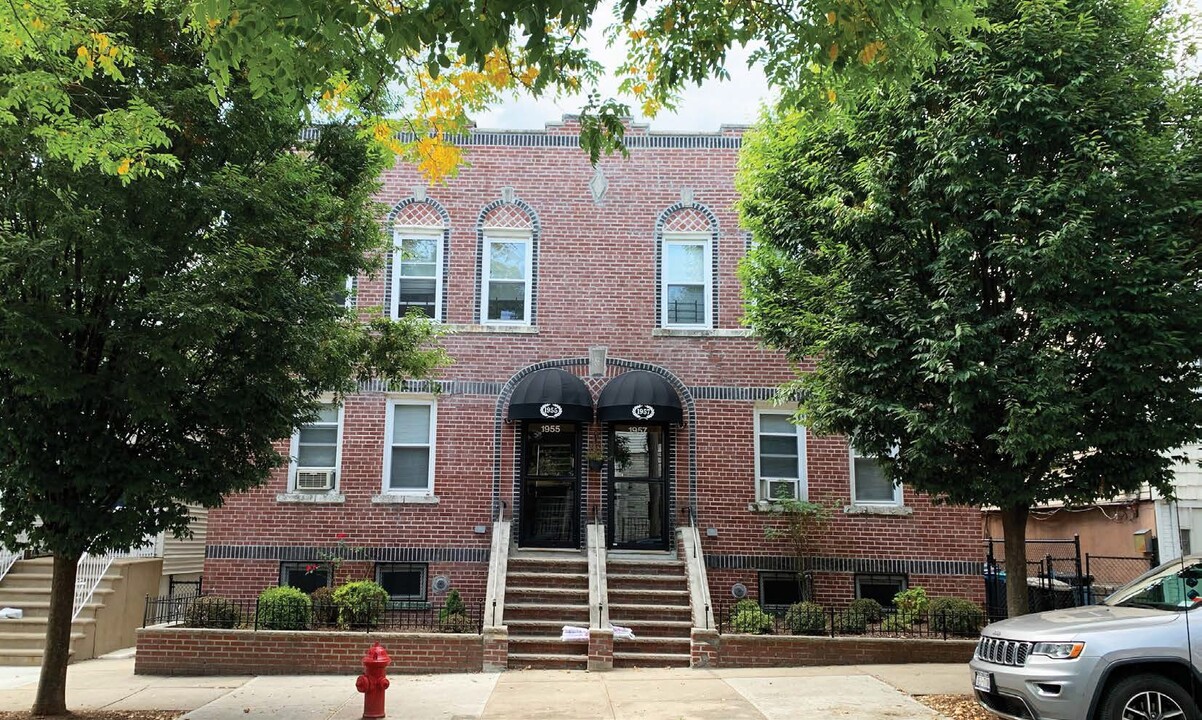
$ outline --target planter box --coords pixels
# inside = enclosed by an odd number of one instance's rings
[[[395,674],[481,672],[483,662],[483,643],[481,635],[471,634],[316,631],[222,630],[159,626],[138,629],[135,674],[162,675],[252,675],[358,674],[362,672],[362,658],[373,642],[380,642],[393,660],[386,672]]]

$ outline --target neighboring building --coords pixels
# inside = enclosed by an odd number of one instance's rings
[[[361,316],[423,312],[455,331],[442,342],[454,360],[434,383],[410,383],[400,392],[370,383],[279,446],[294,459],[257,490],[231,496],[209,516],[205,590],[246,599],[279,582],[311,589],[330,580],[319,561],[339,545],[363,549],[365,561],[342,563],[337,578],[375,577],[399,600],[433,600],[442,575],[471,601],[484,599],[492,519],[513,515],[513,539],[520,548],[581,548],[587,523],[604,522],[610,550],[671,551],[675,529],[697,518],[713,597],[730,600],[736,582],[770,606],[796,601],[798,563],[786,543],[766,537],[766,528],[782,525],[767,499],[785,494],[836,504],[834,518],[813,545],[813,589],[819,602],[842,607],[859,595],[887,599],[906,586],[923,586],[933,594],[982,597],[979,509],[936,505],[928,497],[886,482],[872,459],[855,457],[842,437],[819,437],[790,423],[790,409],[771,402],[777,386],[795,375],[782,354],[763,348],[741,324],[741,301],[736,269],[751,239],[736,221],[734,179],[742,131],[731,127],[712,134],[654,134],[637,125],[627,131],[630,158],[603,158],[595,171],[579,147],[579,125],[570,120],[537,132],[476,131],[460,139],[467,161],[458,176],[429,189],[412,169],[400,163],[384,175],[381,196],[396,249],[381,276],[355,278],[353,301]],[[602,470],[590,468],[588,457],[609,455]]]
[[[1191,462],[1177,463],[1174,468],[1175,479],[1174,486],[1176,499],[1172,502],[1167,501],[1155,492],[1155,523],[1160,560],[1167,561],[1185,555],[1202,551],[1202,470],[1196,464],[1202,456],[1202,445],[1191,445],[1183,449]]]

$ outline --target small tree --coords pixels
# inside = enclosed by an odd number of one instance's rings
[[[312,143],[297,142],[302,125],[295,113],[235,82],[220,107],[211,103],[205,54],[171,18],[112,2],[111,25],[139,49],[120,79],[99,72],[75,88],[70,111],[93,118],[106,104],[148,104],[170,119],[172,163],[125,186],[121,176],[79,170],[44,153],[40,118],[0,119],[0,428],[0,542],[11,548],[35,545],[54,553],[54,570],[46,644],[34,714],[63,714],[77,562],[82,555],[129,548],[162,531],[188,533],[188,504],[219,505],[224,494],[256,486],[285,461],[273,443],[315,417],[322,392],[347,393],[368,376],[395,379],[428,375],[445,357],[428,345],[437,333],[424,319],[362,323],[337,299],[349,276],[372,271],[383,242],[372,197],[382,158],[352,129],[331,127]]]
[[[1202,412],[1202,285],[1198,259],[1202,230],[1202,148],[1197,76],[1173,78],[1169,49],[1171,25],[1159,0],[1035,0],[991,4],[987,13],[993,29],[959,45],[905,92],[874,92],[854,108],[817,115],[778,115],[747,142],[739,182],[742,214],[758,241],[743,269],[750,322],[763,337],[808,368],[786,391],[800,399],[799,421],[819,432],[844,434],[861,451],[879,457],[889,478],[954,503],[999,506],[1005,531],[1010,614],[1027,612],[1025,528],[1031,505],[1055,499],[1081,504],[1150,485],[1171,494],[1171,450],[1198,439]]]

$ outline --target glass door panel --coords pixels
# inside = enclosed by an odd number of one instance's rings
[[[609,484],[610,516],[609,538],[612,547],[637,549],[666,549],[668,545],[666,489],[667,464],[666,431],[664,426],[618,424],[613,427],[611,438],[613,461]]]
[[[525,427],[522,461],[522,504],[519,541],[522,546],[552,547],[578,547],[578,517],[579,427],[574,423],[531,423]]]

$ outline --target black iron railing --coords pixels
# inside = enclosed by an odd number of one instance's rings
[[[847,636],[942,639],[975,639],[988,621],[982,609],[961,608],[942,609],[920,612],[903,612],[886,608],[878,614],[848,609],[824,608],[817,606],[764,609],[745,602],[741,603],[721,602],[714,607],[719,634],[801,635],[834,637]]]

